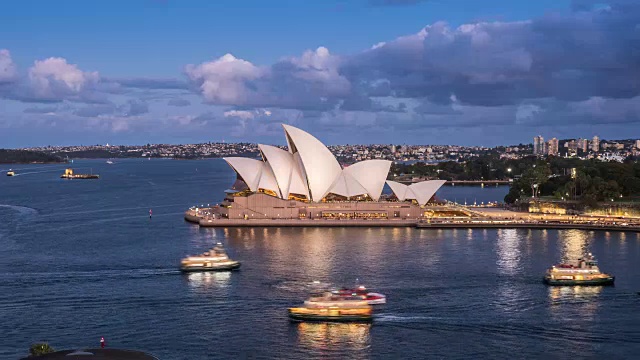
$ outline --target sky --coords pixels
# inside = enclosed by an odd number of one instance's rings
[[[310,132],[326,144],[448,144],[494,146],[532,142],[533,136],[571,138],[599,136],[606,139],[640,138],[640,2],[633,0],[309,0],[182,0],[89,1],[81,0],[38,1],[24,0],[4,3],[0,15],[0,148],[54,145],[237,142],[285,143],[281,123],[288,123]]]

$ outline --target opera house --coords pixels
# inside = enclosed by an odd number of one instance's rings
[[[367,160],[343,167],[325,145],[309,133],[292,126],[282,124],[289,150],[267,145],[259,145],[261,160],[238,157],[223,158],[237,174],[236,181],[226,193],[224,201],[213,208],[203,209],[192,208],[187,214],[187,220],[196,221],[206,218],[212,227],[219,219],[222,224],[226,220],[289,219],[359,219],[363,220],[418,219],[428,215],[431,210],[425,207],[445,181],[441,180],[426,181],[407,185],[387,180],[392,161],[383,160]],[[382,195],[385,183],[391,188],[392,194]]]

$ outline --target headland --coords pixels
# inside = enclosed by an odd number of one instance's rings
[[[479,208],[440,201],[435,198],[435,192],[448,181],[415,177],[408,181],[391,176],[392,162],[387,160],[365,160],[343,167],[327,147],[309,133],[289,125],[283,124],[288,149],[258,144],[262,160],[240,157],[229,157],[223,158],[236,173],[236,180],[226,192],[223,202],[214,206],[191,207],[185,214],[186,220],[204,227],[407,227],[430,228],[547,228],[572,229],[640,231],[640,217],[585,216],[569,215],[534,214],[494,208]],[[477,181],[455,181],[451,184],[477,184]],[[392,194],[382,194],[385,184],[391,189]],[[487,179],[487,183],[499,185],[502,181]]]

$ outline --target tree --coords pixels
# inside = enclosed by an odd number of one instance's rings
[[[47,343],[35,343],[37,344],[32,344],[29,351],[30,357],[34,356],[33,357],[55,352],[55,350]]]
[[[540,186],[546,182],[551,174],[551,172],[548,163],[538,163],[524,172],[520,181],[527,185],[531,188],[532,197],[537,197],[539,193]]]

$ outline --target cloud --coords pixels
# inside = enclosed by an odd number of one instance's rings
[[[77,116],[90,118],[111,115],[123,118],[138,116],[149,112],[149,108],[146,102],[139,100],[134,100],[132,99],[119,106],[112,103],[104,104],[95,104],[84,106],[73,111],[73,114]]]
[[[56,106],[52,106],[48,107],[46,106],[44,107],[29,107],[24,109],[22,113],[29,114],[52,114],[57,112],[59,108]]]
[[[97,104],[95,105],[88,105],[73,111],[73,114],[80,117],[88,117],[88,118],[101,116],[102,115],[108,115],[116,113],[117,107],[112,104]]]
[[[39,98],[47,100],[61,100],[66,98],[81,97],[84,92],[90,92],[100,78],[98,72],[85,72],[79,69],[76,65],[67,63],[66,59],[60,58],[52,57],[47,59],[39,61],[35,61],[34,65],[30,68],[28,74],[29,82],[35,98]]]
[[[167,105],[179,107],[183,107],[191,105],[191,103],[189,100],[178,98],[171,98],[167,103]]]
[[[123,115],[127,117],[140,115],[145,114],[149,112],[149,107],[147,103],[143,101],[137,100],[129,100],[127,104],[122,107]]]
[[[104,81],[118,84],[124,87],[146,89],[154,89],[177,90],[184,90],[188,89],[188,84],[185,80],[176,78],[105,78]]]
[[[18,75],[17,71],[17,67],[13,61],[11,55],[9,51],[5,49],[0,49],[0,84],[7,83],[15,81]]]
[[[218,59],[198,65],[188,65],[184,70],[192,84],[208,103],[222,105],[287,108],[328,109],[336,105],[337,98],[348,95],[351,87],[350,82],[337,71],[341,60],[330,54],[326,48],[321,47],[314,51],[307,51],[299,57],[286,58],[269,67],[259,67],[246,60],[238,59],[229,53]]]
[[[255,118],[259,116],[264,116],[269,117],[273,113],[268,110],[259,109],[261,110],[246,111],[248,110],[233,110],[225,111],[223,114],[224,117],[229,117],[242,119],[246,120]]]
[[[640,30],[637,25],[640,20],[640,3],[617,0],[609,3],[609,7],[571,13],[567,15],[553,14],[528,21],[504,22],[482,22],[466,24],[453,28],[445,23],[435,23],[412,35],[399,38],[350,57],[344,62],[340,71],[348,75],[349,80],[367,91],[376,83],[382,83],[391,96],[403,98],[426,98],[446,105],[451,94],[455,94],[462,103],[486,106],[515,105],[530,99],[553,98],[564,101],[583,101],[592,97],[617,98],[630,98],[640,94],[640,79],[629,75],[640,70],[640,52],[628,50],[635,48],[640,40]]]

